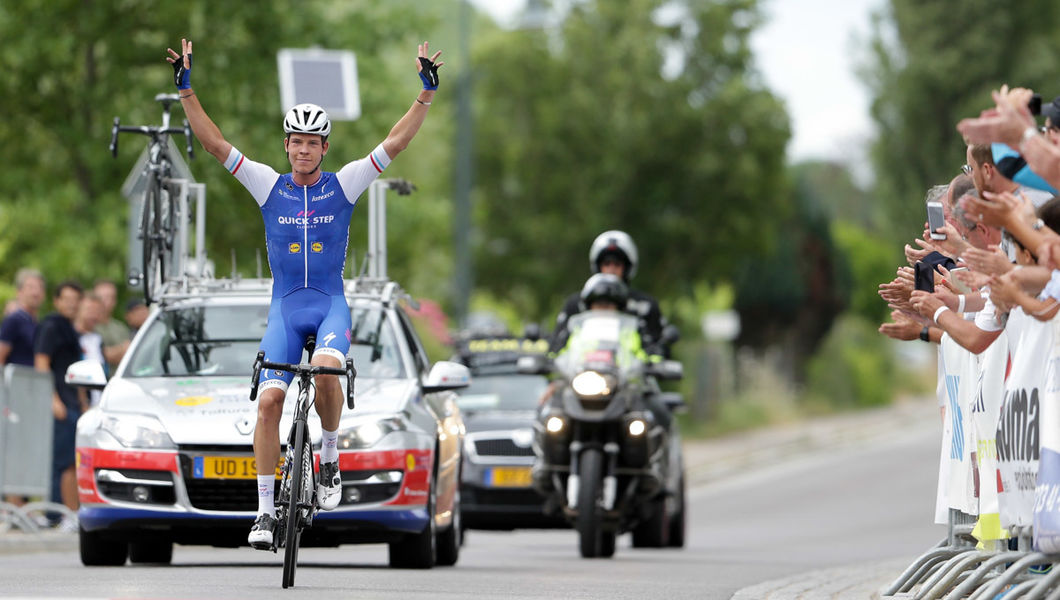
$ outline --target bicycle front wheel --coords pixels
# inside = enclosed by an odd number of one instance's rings
[[[310,470],[312,466],[312,457],[311,448],[307,451],[308,441],[308,428],[305,422],[296,421],[293,426],[295,429],[292,441],[293,449],[291,455],[289,495],[287,509],[287,517],[282,588],[287,588],[294,585],[301,531],[303,523],[301,506],[304,502],[304,492],[306,477],[304,465],[309,461]]]

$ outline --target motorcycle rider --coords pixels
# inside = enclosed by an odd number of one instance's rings
[[[660,343],[665,322],[655,298],[648,294],[628,287],[630,281],[636,272],[638,264],[638,254],[636,245],[627,233],[617,230],[609,230],[598,235],[592,243],[589,254],[591,273],[609,273],[617,276],[627,285],[628,297],[618,308],[638,318],[643,346],[654,353],[669,359],[669,348]],[[556,325],[550,340],[550,352],[557,352],[564,347],[569,336],[567,321],[571,316],[584,310],[580,293],[574,293],[567,298],[556,320]]]
[[[587,310],[618,310],[622,307],[627,306],[631,298],[631,290],[618,275],[609,273],[596,273],[587,280],[578,296],[579,302],[579,312]],[[657,350],[658,348],[645,347],[642,332],[625,339],[619,339],[620,344],[643,362],[653,362],[663,359]],[[646,399],[648,405],[658,422],[669,432],[673,413],[653,394],[649,394]],[[574,349],[565,340],[564,347],[557,353],[557,358]],[[574,337],[572,332],[567,332],[568,341]],[[550,391],[555,391],[554,387],[550,386]]]

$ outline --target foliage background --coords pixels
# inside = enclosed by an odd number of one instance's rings
[[[124,137],[117,159],[107,152],[111,122],[157,123],[160,107],[149,98],[173,88],[164,50],[186,36],[195,41],[194,85],[200,100],[229,140],[257,161],[285,169],[275,54],[281,47],[349,48],[357,53],[363,117],[334,125],[327,169],[369,152],[407,109],[420,86],[414,70],[415,45],[425,39],[443,52],[442,87],[423,130],[386,174],[415,181],[418,193],[389,202],[390,275],[437,310],[420,317],[436,358],[444,358],[443,331],[459,326],[453,310],[453,235],[467,236],[473,254],[475,307],[495,311],[515,330],[532,321],[549,329],[560,301],[586,279],[588,244],[598,232],[617,227],[633,234],[642,255],[635,286],[655,294],[685,335],[677,354],[691,368],[684,389],[693,403],[720,384],[698,377],[709,349],[698,324],[705,311],[734,308],[744,319],[733,357],[736,382],[723,396],[748,398],[761,371],[739,366],[759,362],[781,378],[790,394],[840,406],[878,403],[892,396],[893,349],[871,334],[888,312],[874,292],[902,261],[901,244],[920,233],[923,189],[950,180],[965,157],[955,121],[980,110],[1000,83],[1031,86],[1051,99],[1055,78],[1060,4],[1037,0],[999,8],[986,0],[893,0],[876,16],[873,36],[863,44],[862,78],[871,87],[878,133],[871,147],[873,182],[855,183],[846,164],[818,162],[791,164],[785,155],[791,127],[785,107],[755,69],[748,41],[764,16],[758,0],[587,0],[554,3],[568,8],[556,22],[502,30],[482,14],[471,16],[468,57],[461,56],[460,1],[348,0],[261,1],[251,3],[54,0],[7,0],[0,5],[0,144],[7,166],[0,174],[0,298],[10,298],[12,274],[21,266],[38,266],[53,284],[61,279],[124,278],[128,204],[118,191],[144,144]],[[208,250],[220,274],[230,273],[229,252],[235,248],[239,272],[252,277],[263,234],[259,212],[242,187],[200,149],[190,168],[208,187]],[[463,73],[471,84],[474,135],[471,231],[453,233],[454,165],[457,161],[455,84]],[[364,212],[360,209],[352,222],[351,249],[366,247]]]

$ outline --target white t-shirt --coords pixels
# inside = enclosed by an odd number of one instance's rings
[[[102,345],[103,341],[102,335],[96,332],[88,332],[81,335],[79,339],[84,360],[93,360],[99,362],[106,370],[106,362],[103,353]],[[91,390],[89,393],[90,406],[97,406],[101,397],[101,392],[97,390]]]

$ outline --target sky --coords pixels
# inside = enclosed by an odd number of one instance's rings
[[[856,77],[855,68],[869,35],[871,12],[884,6],[886,0],[762,0],[766,21],[752,36],[751,43],[757,67],[771,90],[785,101],[792,120],[792,139],[788,147],[789,160],[822,159],[836,160],[849,165],[864,175],[866,147],[874,132],[870,117],[868,90]],[[526,0],[470,0],[473,4],[492,15],[502,24],[509,23],[522,9]]]

